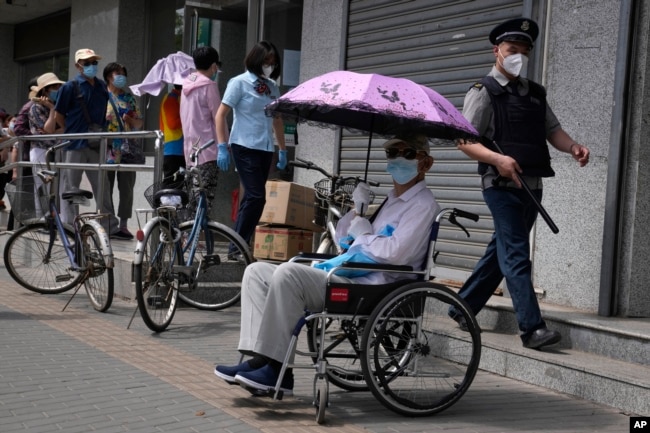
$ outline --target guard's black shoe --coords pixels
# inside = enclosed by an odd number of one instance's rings
[[[527,348],[536,349],[540,349],[540,348],[558,343],[561,339],[561,335],[559,332],[550,330],[545,327],[535,330],[528,338],[523,341],[523,346]]]

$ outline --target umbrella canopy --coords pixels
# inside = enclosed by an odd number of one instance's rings
[[[131,91],[136,95],[140,96],[145,93],[157,96],[167,84],[176,84],[181,85],[184,79],[191,71],[195,69],[193,58],[184,52],[179,51],[157,61],[157,62],[147,74],[141,83],[130,86]]]
[[[431,138],[453,139],[462,138],[477,138],[477,131],[448,100],[433,90],[407,79],[390,77],[376,74],[363,74],[347,71],[334,71],[311,79],[299,85],[266,107],[266,115],[279,116],[297,122],[326,127],[343,127],[355,131],[364,131],[383,136],[393,136],[403,132],[421,132]]]

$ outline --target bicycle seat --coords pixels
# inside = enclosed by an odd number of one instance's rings
[[[76,189],[74,190],[70,190],[62,193],[62,199],[66,200],[70,200],[74,199],[78,197],[90,199],[94,198],[93,197],[93,193],[90,191],[80,189]]]
[[[185,190],[177,189],[161,189],[154,194],[153,201],[154,207],[161,207],[161,197],[168,196],[176,196],[180,197],[182,206],[186,206],[189,202],[189,196]]]

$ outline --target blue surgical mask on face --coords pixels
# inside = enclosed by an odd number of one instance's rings
[[[127,77],[123,75],[114,75],[113,81],[113,85],[117,88],[122,89],[126,86],[127,82]]]
[[[393,159],[388,159],[386,171],[391,175],[396,183],[403,185],[407,183],[417,176],[418,172],[418,164],[419,160],[417,159],[408,160],[402,157],[398,157]]]
[[[86,65],[88,66],[83,66],[83,75],[88,78],[93,78],[96,76],[98,68],[97,65]]]
[[[52,102],[56,102],[58,95],[58,90],[50,90],[48,93],[48,97]]]

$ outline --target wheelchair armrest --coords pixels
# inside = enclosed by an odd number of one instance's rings
[[[310,253],[300,253],[289,260],[290,262],[313,261],[325,261],[337,256],[335,255],[328,254]]]
[[[350,268],[370,270],[381,271],[390,271],[409,272],[413,271],[413,267],[406,265],[395,265],[374,263],[348,262],[343,262],[338,268]]]

